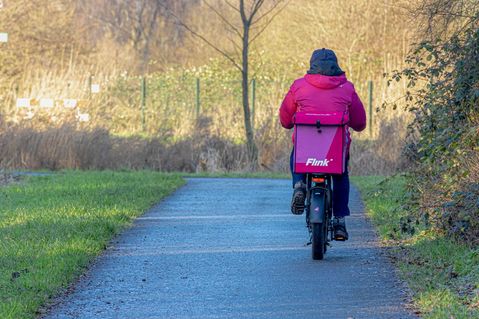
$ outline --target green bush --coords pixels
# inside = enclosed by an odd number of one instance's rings
[[[419,207],[417,217],[451,237],[462,241],[475,243],[479,242],[479,105],[479,48],[479,11],[470,17],[468,26],[446,37],[444,35],[433,40],[420,43],[408,59],[409,68],[394,74],[391,80],[406,78],[410,89],[406,96],[409,111],[413,113],[415,118],[409,129],[409,143],[406,154],[417,164],[412,168],[409,182],[411,198]]]

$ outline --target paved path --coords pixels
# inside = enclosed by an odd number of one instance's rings
[[[304,216],[292,216],[289,211],[291,191],[289,181],[252,179],[190,179],[187,185],[139,219],[134,226],[117,239],[64,301],[53,309],[47,318],[279,318],[413,318],[403,307],[404,298],[391,266],[377,248],[374,233],[364,216],[358,193],[353,188],[351,196],[352,216],[348,219],[351,240],[345,243],[334,243],[323,261],[312,261],[309,247],[304,246],[307,239]]]

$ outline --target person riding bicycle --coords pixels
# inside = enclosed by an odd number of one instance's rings
[[[305,76],[294,81],[283,101],[279,111],[281,125],[287,129],[293,128],[295,112],[321,113],[349,112],[349,127],[358,132],[366,129],[366,115],[364,107],[352,83],[348,81],[345,74],[338,65],[336,54],[332,50],[323,48],[314,51],[310,61],[310,68]],[[348,233],[346,228],[345,217],[351,215],[348,205],[350,184],[346,161],[346,171],[341,175],[333,175],[333,185],[334,189],[332,202],[334,215],[333,224],[334,237],[348,240]],[[291,205],[292,213],[299,215],[303,213],[306,194],[306,174],[295,174],[293,166],[294,146],[290,160],[290,165],[294,190]],[[351,141],[348,128],[347,139],[347,162],[349,159],[349,149]]]

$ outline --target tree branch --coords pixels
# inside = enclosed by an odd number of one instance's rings
[[[238,29],[231,23],[220,13],[219,13],[217,9],[212,6],[205,0],[204,2],[209,9],[211,10],[226,24],[227,24],[241,39],[242,35]]]
[[[257,23],[261,21],[263,18],[267,16],[277,8],[281,3],[285,1],[285,0],[279,0],[275,2],[275,3],[271,8],[262,14],[256,19],[251,24],[252,26]],[[286,3],[283,7],[278,10],[281,11],[288,5],[291,0],[286,0]]]
[[[239,13],[240,13],[240,10],[232,4],[231,5],[230,1],[226,0],[223,1],[230,7]]]
[[[254,17],[257,13],[264,3],[264,0],[254,0],[257,1],[253,3],[253,8],[252,8],[250,16],[248,20],[250,24],[251,24],[254,18]]]
[[[247,20],[244,6],[244,0],[239,0],[240,2],[240,7],[239,9],[241,17],[243,24],[244,25],[249,21]]]
[[[240,65],[227,53],[223,50],[219,48],[212,43],[206,38],[194,30],[188,25],[184,22],[170,9],[166,6],[163,4],[159,3],[159,5],[163,7],[168,12],[170,12],[170,15],[176,20],[178,24],[184,28],[192,34],[200,39],[209,46],[216,51],[222,55],[233,64],[233,66],[237,68],[239,71],[243,71]]]
[[[241,48],[233,39],[229,38],[229,39],[232,44],[236,54],[239,55],[239,54],[241,50]]]
[[[282,12],[284,10],[291,0],[286,0],[286,2],[284,6],[283,6],[274,13],[273,15],[261,28],[251,39],[249,42],[249,44],[253,43],[266,29],[272,22],[278,14]],[[268,11],[271,12],[272,10]],[[265,15],[261,16],[264,17]]]
[[[130,36],[130,30],[128,30],[122,26],[121,26],[102,17],[90,14],[87,14],[88,18],[92,19],[97,20],[111,26],[113,28],[120,31],[126,35]]]

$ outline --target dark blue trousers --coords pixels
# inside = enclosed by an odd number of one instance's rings
[[[344,217],[350,215],[350,211],[348,206],[349,202],[350,183],[349,181],[348,166],[349,156],[346,161],[346,171],[341,175],[332,175],[333,199],[333,212],[334,216],[339,217]],[[306,183],[306,174],[298,174],[294,173],[294,148],[290,157],[290,170],[291,168],[293,187],[299,181]]]

